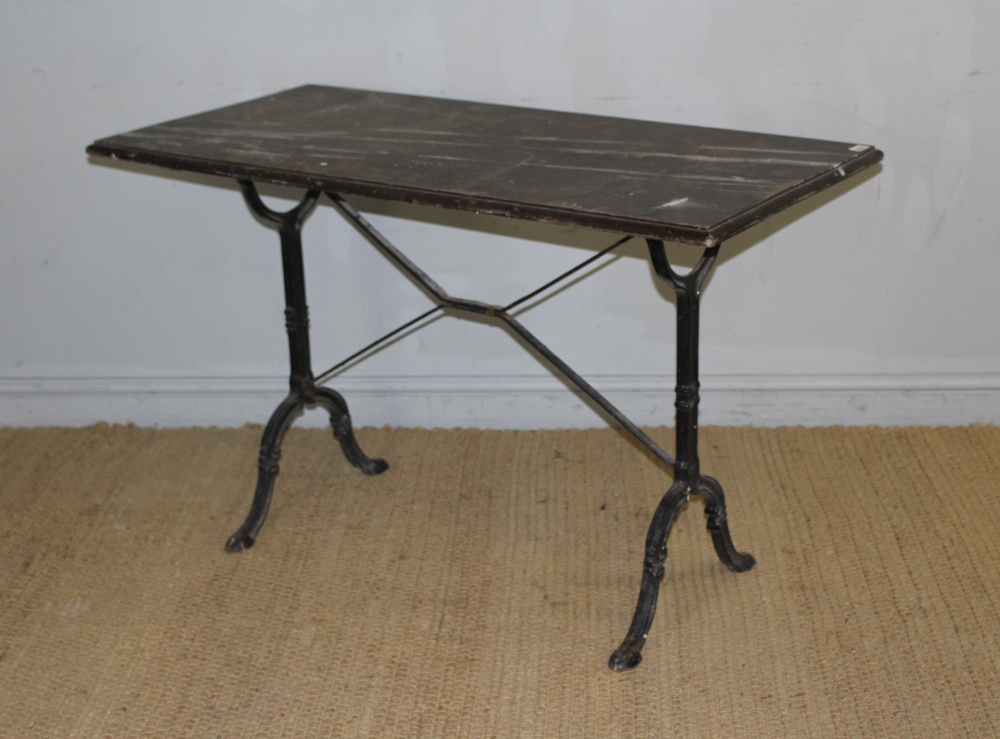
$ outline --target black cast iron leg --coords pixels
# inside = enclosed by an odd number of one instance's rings
[[[251,547],[267,515],[276,478],[279,470],[280,444],[285,433],[304,404],[295,394],[288,396],[275,410],[265,428],[262,438],[258,466],[258,481],[250,511],[243,525],[226,541],[226,549],[231,552],[239,552]]]
[[[655,615],[660,585],[665,573],[665,562],[667,555],[667,539],[674,522],[682,508],[689,500],[687,485],[682,482],[675,482],[663,497],[653,517],[647,534],[640,592],[635,612],[626,637],[609,659],[609,667],[618,672],[636,667],[642,660],[641,651],[645,643]]]
[[[305,280],[301,240],[301,226],[315,205],[319,195],[319,191],[309,191],[296,207],[286,212],[277,212],[264,205],[252,181],[238,181],[244,198],[251,211],[263,220],[277,226],[280,237],[286,306],[285,312],[290,361],[290,394],[276,409],[266,427],[262,438],[257,489],[247,518],[239,530],[227,540],[226,549],[232,552],[242,551],[252,546],[266,517],[279,467],[280,445],[285,433],[300,410],[320,404],[330,415],[334,434],[348,460],[361,471],[370,475],[378,474],[389,468],[385,460],[368,458],[360,448],[354,436],[346,403],[336,391],[317,386],[311,365],[308,310],[305,293]]]
[[[663,578],[667,536],[679,510],[692,494],[702,494],[708,516],[708,526],[717,555],[729,569],[738,572],[749,570],[756,563],[752,556],[738,552],[733,545],[726,520],[725,501],[721,485],[711,477],[701,475],[698,453],[698,420],[699,390],[698,369],[700,292],[704,282],[718,254],[718,245],[706,249],[698,264],[686,275],[677,274],[670,265],[662,241],[647,239],[651,261],[657,275],[672,285],[677,295],[677,384],[675,390],[676,428],[676,459],[674,465],[674,483],[659,505],[649,529],[638,604],[627,636],[609,660],[609,666],[616,671],[631,669],[641,662],[641,653],[654,617],[660,583]]]
[[[362,472],[368,475],[377,475],[388,469],[388,464],[385,460],[369,458],[360,448],[353,433],[351,421],[346,402],[340,394],[328,388],[317,387],[314,392],[315,402],[327,410],[329,414],[334,438],[339,442],[344,453],[349,462]]]
[[[756,562],[751,554],[738,552],[733,543],[729,530],[727,521],[725,499],[722,486],[714,478],[702,475],[698,487],[698,491],[704,501],[706,514],[708,519],[707,526],[713,541],[714,548],[719,558],[727,568],[734,572],[745,572],[753,568]]]

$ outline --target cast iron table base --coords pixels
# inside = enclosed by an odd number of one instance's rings
[[[668,535],[677,515],[693,494],[702,496],[715,549],[722,562],[733,572],[745,572],[755,565],[753,556],[736,551],[729,532],[723,488],[716,480],[699,472],[697,420],[699,399],[698,366],[699,303],[702,286],[717,257],[719,244],[706,249],[697,265],[687,275],[679,275],[669,263],[662,240],[647,239],[651,261],[657,275],[672,286],[677,296],[676,458],[671,457],[659,445],[513,317],[509,311],[586,266],[595,259],[629,240],[627,236],[569,271],[504,307],[450,296],[340,196],[328,192],[328,196],[340,213],[443,307],[497,319],[507,325],[533,349],[588,396],[674,472],[674,481],[658,506],[648,530],[638,603],[627,636],[608,661],[612,670],[625,670],[637,666],[656,611],[660,583],[664,577]],[[306,407],[322,406],[330,415],[333,432],[348,460],[366,475],[377,475],[389,468],[385,460],[368,458],[358,445],[353,434],[347,405],[340,393],[317,385],[311,366],[308,315],[301,241],[302,224],[319,199],[320,191],[310,190],[297,207],[283,213],[272,211],[262,201],[252,181],[238,181],[251,212],[279,228],[286,300],[285,310],[291,368],[289,396],[278,405],[263,433],[258,466],[258,483],[249,514],[241,527],[227,540],[226,548],[234,553],[251,547],[265,520],[278,473],[281,439],[297,415]],[[408,322],[360,352],[370,351],[414,322]],[[323,374],[333,373],[343,362]]]

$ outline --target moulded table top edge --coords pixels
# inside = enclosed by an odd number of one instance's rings
[[[554,223],[711,246],[881,161],[883,153],[871,146],[497,105],[309,85],[100,140],[87,148],[88,153],[167,168]],[[686,223],[661,214],[658,209],[684,215],[701,223]],[[671,195],[690,192],[690,198]]]

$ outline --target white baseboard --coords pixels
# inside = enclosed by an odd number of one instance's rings
[[[701,423],[719,425],[964,425],[974,423],[1000,424],[1000,374],[939,374],[931,375],[861,375],[707,376],[702,379]],[[87,378],[0,378],[0,425],[21,427],[50,425],[79,426],[100,422],[166,427],[195,426],[239,426],[247,422],[264,423],[287,390],[287,380],[275,377],[91,377]],[[605,425],[604,418],[580,395],[552,376],[444,376],[436,377],[342,377],[329,383],[347,397],[356,426],[532,428],[585,428]],[[639,425],[673,425],[673,378],[651,376],[606,376],[587,379]],[[327,424],[322,411],[308,412],[297,424],[315,427]]]

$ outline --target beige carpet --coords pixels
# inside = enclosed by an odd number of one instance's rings
[[[987,737],[1000,736],[1000,495],[1000,429],[703,429],[702,466],[726,485],[735,544],[757,556],[758,568],[741,576],[726,571],[713,554],[700,501],[692,502],[673,531],[658,615],[638,670],[616,675],[605,664],[629,623],[639,583],[645,528],[670,477],[613,430],[542,432],[361,430],[363,448],[393,465],[384,476],[368,479],[348,465],[327,432],[294,430],[287,436],[272,512],[254,549],[227,555],[222,544],[246,513],[253,485],[260,428],[160,430],[98,426],[84,429],[0,430],[0,735],[8,737]],[[670,430],[656,429],[652,434],[671,446]]]

